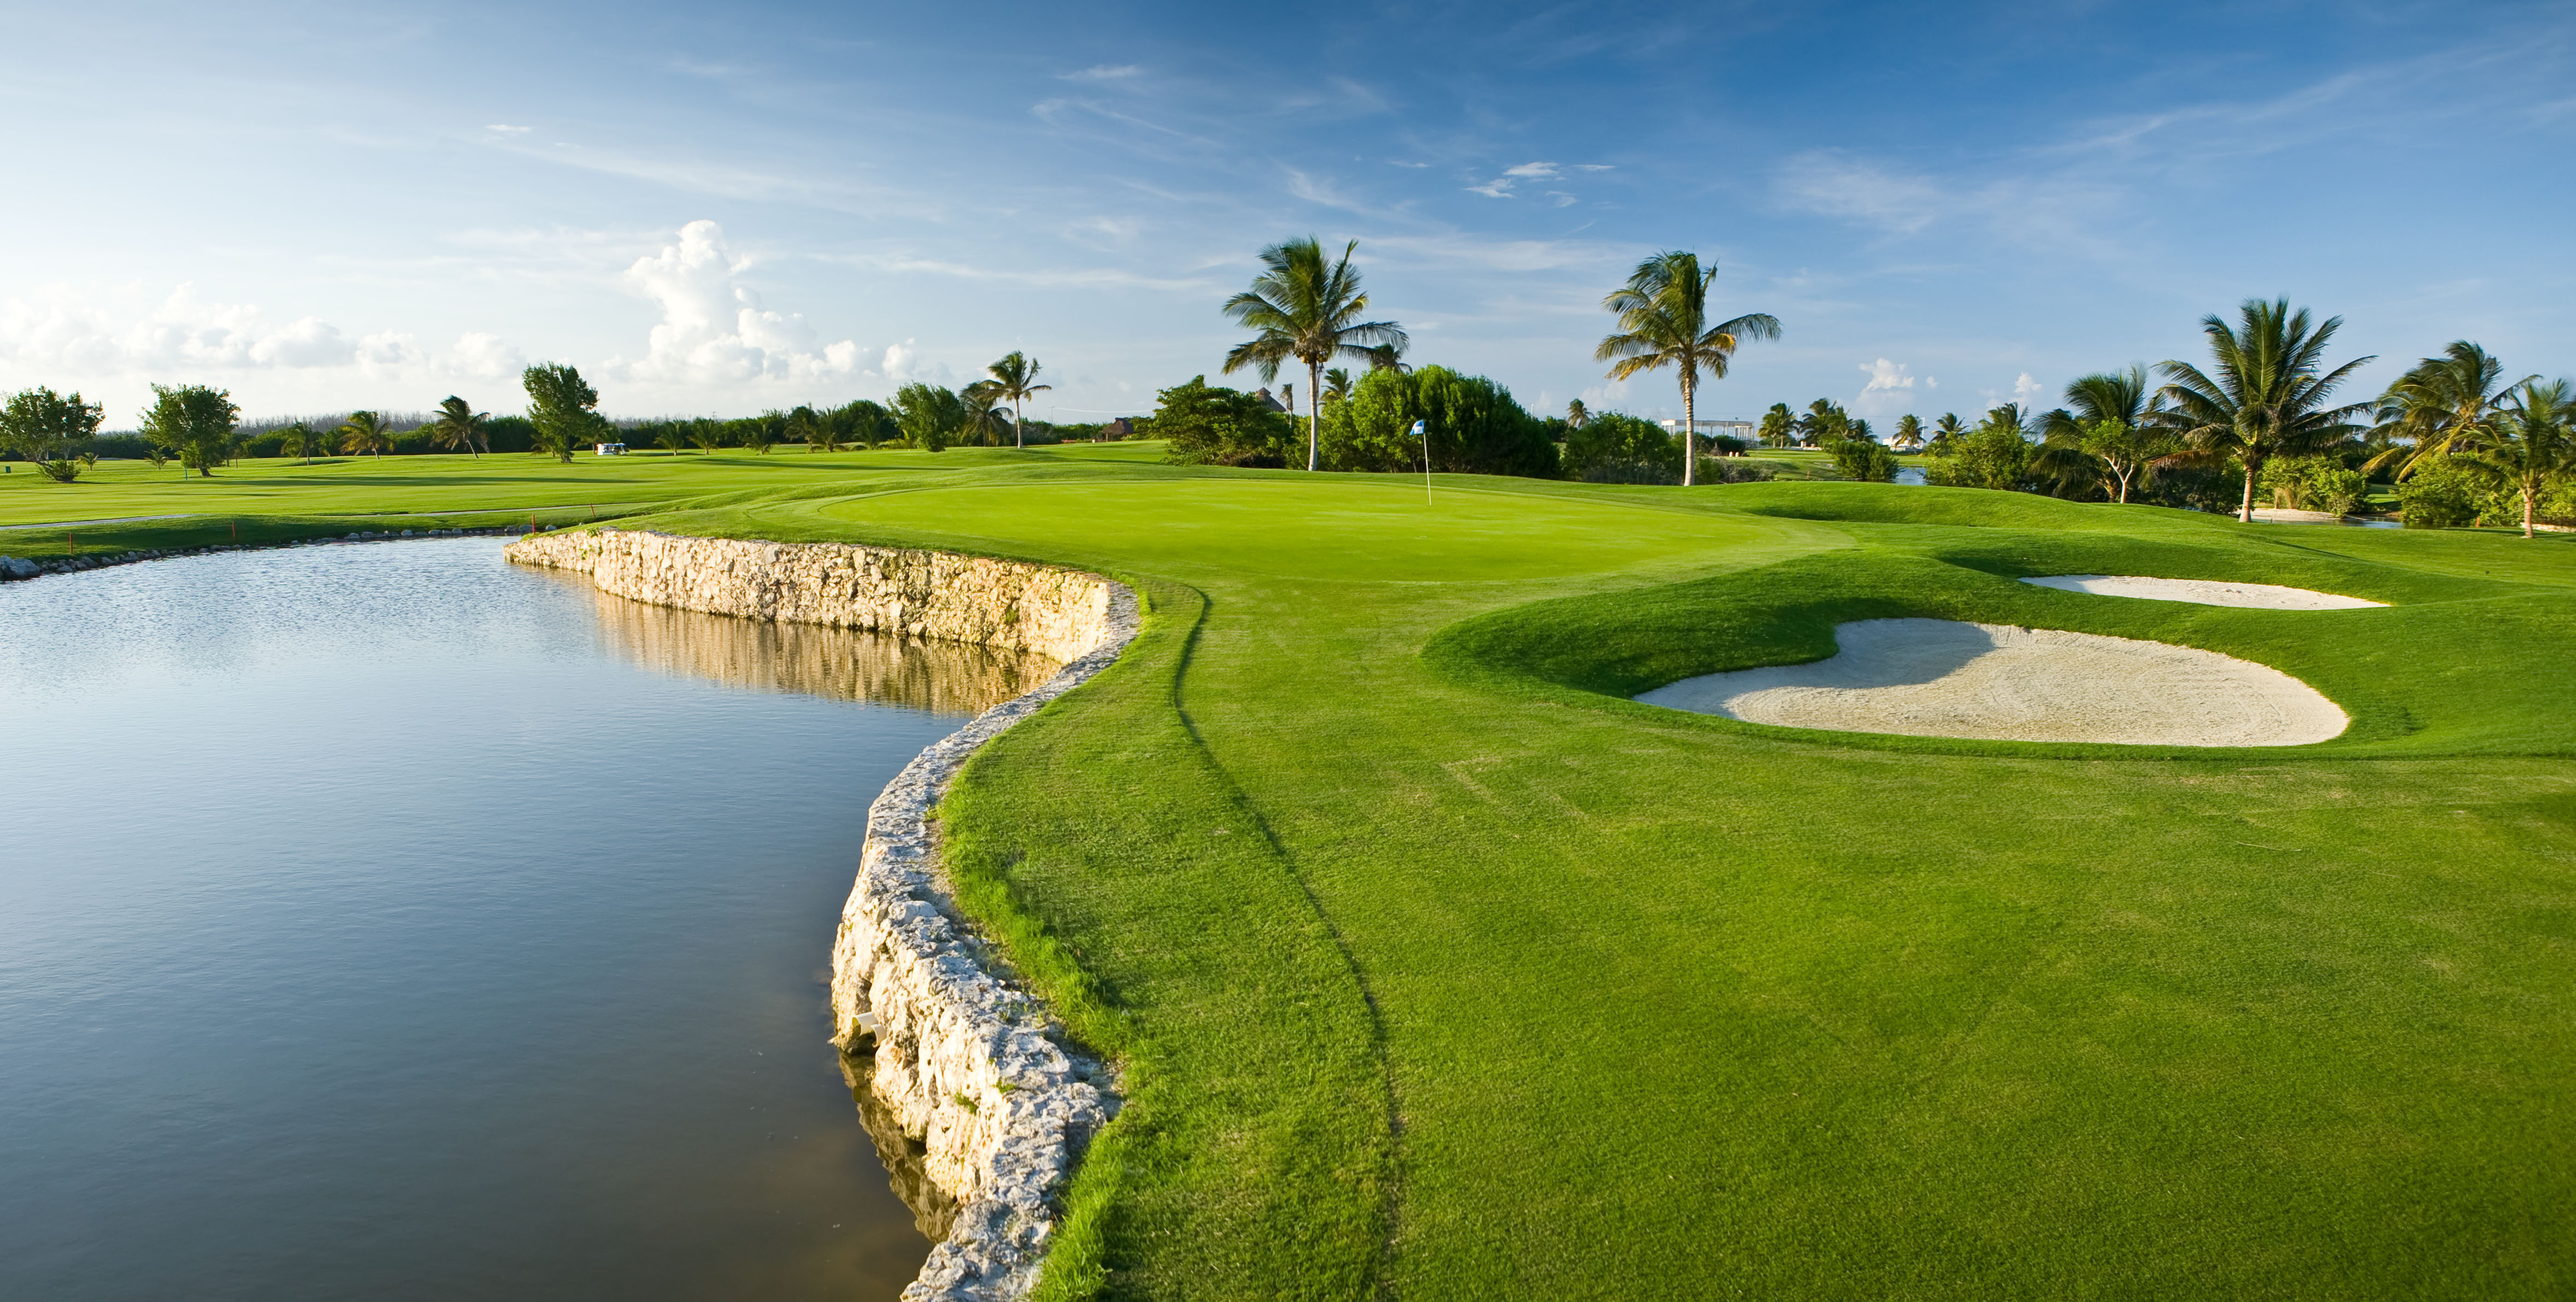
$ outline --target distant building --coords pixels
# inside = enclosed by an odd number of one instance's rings
[[[1254,397],[1271,411],[1294,414],[1294,385],[1284,385],[1281,396],[1274,396],[1268,388],[1259,389]]]
[[[1125,440],[1137,437],[1137,433],[1131,418],[1119,417],[1105,424],[1099,436],[1101,440]]]
[[[1736,418],[1697,419],[1693,424],[1694,431],[1703,437],[1730,436],[1750,442],[1755,441],[1759,423],[1752,420]],[[1658,423],[1665,429],[1678,431],[1682,423],[1677,419],[1664,419]]]

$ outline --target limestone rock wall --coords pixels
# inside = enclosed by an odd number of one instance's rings
[[[906,1302],[1000,1302],[1027,1296],[1057,1228],[1057,1199],[1089,1139],[1119,1106],[1109,1069],[1071,1047],[1062,1027],[958,913],[938,868],[931,812],[958,770],[982,744],[1114,662],[1137,631],[1138,609],[1133,592],[1096,575],[944,554],[835,544],[775,544],[602,530],[524,537],[505,550],[511,560],[587,572],[602,589],[649,602],[771,619],[873,629],[1038,651],[1067,662],[1044,684],[983,713],[915,758],[873,802],[858,876],[835,936],[831,1003],[839,1048],[872,1059],[873,1092],[906,1133],[926,1143],[926,1176],[958,1203],[951,1229],[904,1295]]]
[[[791,623],[824,625],[1037,652],[1067,662],[1088,652],[1104,627],[1112,585],[1096,576],[1032,564],[925,551],[846,544],[795,544],[687,537],[606,528],[534,535],[511,542],[506,551],[512,561],[587,573],[603,591],[654,604]]]

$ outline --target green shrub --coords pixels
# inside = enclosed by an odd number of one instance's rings
[[[2478,523],[2490,489],[2468,470],[2444,459],[2419,468],[2399,485],[2398,494],[2406,528],[2448,528],[2465,527]]]
[[[1426,447],[1409,433],[1413,422],[1422,421],[1430,468],[1445,472],[1554,477],[1559,456],[1548,425],[1522,408],[1506,388],[1486,377],[1462,375],[1440,366],[1426,366],[1408,373],[1385,367],[1364,375],[1348,398],[1329,404],[1324,413],[1321,460],[1325,469],[1388,472],[1422,469]]]
[[[1670,432],[1649,421],[1617,412],[1591,414],[1583,426],[1569,430],[1564,447],[1564,474],[1587,482],[1672,484],[1680,481],[1683,453],[1679,442]]]
[[[2328,456],[2280,457],[2266,462],[2257,480],[2256,497],[2279,508],[2330,512],[2339,515],[2353,514],[2367,499],[2367,476],[2344,466],[2340,460]]]
[[[2034,487],[2030,472],[2039,450],[2016,427],[1991,422],[1943,442],[1936,442],[1935,456],[1927,470],[1927,482],[1933,485],[2008,490],[2028,490]]]
[[[1292,450],[1297,464],[1304,464],[1302,436],[1296,423],[1255,396],[1233,389],[1206,385],[1203,374],[1182,385],[1161,391],[1152,426],[1153,436],[1169,440],[1166,459],[1173,464],[1288,465]]]
[[[1848,479],[1866,482],[1892,482],[1897,469],[1897,461],[1893,451],[1871,438],[1847,438],[1828,444],[1826,449],[1840,472]]]

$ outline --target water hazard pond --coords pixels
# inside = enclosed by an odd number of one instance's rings
[[[195,557],[0,586],[0,741],[16,796],[0,830],[0,1296],[28,1298],[892,1298],[929,1250],[872,1149],[826,1036],[827,951],[876,791],[920,748],[1046,672],[1043,662],[639,607],[500,560],[498,539],[462,539]]]

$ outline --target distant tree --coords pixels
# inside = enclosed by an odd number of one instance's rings
[[[1680,481],[1684,471],[1682,445],[1667,431],[1650,421],[1617,412],[1591,412],[1585,424],[1568,432],[1563,452],[1562,471],[1570,477],[1590,482],[1674,484]]]
[[[391,432],[378,414],[371,411],[360,410],[352,413],[335,432],[343,454],[375,454],[378,458],[393,445]]]
[[[1775,317],[1759,313],[1743,314],[1712,326],[1708,322],[1707,291],[1717,271],[1713,261],[1704,271],[1694,253],[1672,250],[1641,261],[1625,285],[1604,298],[1603,307],[1617,315],[1618,332],[1603,339],[1596,349],[1596,361],[1614,361],[1608,376],[1616,381],[1669,366],[1677,372],[1683,407],[1682,483],[1691,485],[1696,454],[1695,398],[1702,370],[1713,380],[1725,378],[1733,354],[1745,339],[1777,339],[1781,328]]]
[[[472,405],[458,396],[452,395],[440,402],[438,413],[430,425],[432,441],[435,445],[451,450],[462,448],[477,457],[488,449],[487,432],[489,413],[472,411]]]
[[[87,463],[73,455],[75,448],[94,438],[103,417],[103,406],[84,403],[77,392],[65,396],[41,386],[11,394],[0,408],[0,447],[26,457],[47,477],[56,482],[74,482]]]
[[[1851,418],[1843,408],[1827,399],[1820,399],[1811,403],[1806,414],[1797,419],[1796,428],[1800,441],[1808,445],[1822,448],[1850,437]]]
[[[2576,470],[2576,396],[2565,379],[2543,383],[2535,379],[2522,382],[2499,405],[2482,446],[2471,452],[2454,454],[2453,459],[2518,495],[2522,530],[2527,539],[2535,536],[2535,505],[2545,487]]]
[[[2061,496],[2089,495],[2096,490],[2125,505],[2132,487],[2149,471],[2152,462],[2177,452],[2180,446],[2162,429],[2161,401],[2142,363],[2123,370],[2084,376],[2070,383],[2065,392],[2068,405],[2049,411],[2039,421],[2043,447],[2032,468],[2039,477],[2057,485]]]
[[[961,388],[957,394],[966,409],[961,440],[980,446],[996,446],[1002,431],[1015,427],[1013,412],[1001,403],[999,383],[991,380],[977,380]]]
[[[2454,341],[2440,358],[2425,358],[2391,384],[2374,405],[2376,454],[2369,461],[2370,468],[2395,465],[2397,479],[2407,478],[2419,464],[2463,450],[2486,446],[2495,434],[2506,393],[2539,378],[2535,375],[2509,385],[2502,382],[2502,362],[2472,342]]]
[[[687,422],[686,435],[689,442],[704,452],[710,453],[726,444],[729,434],[728,423],[709,417],[698,417]]]
[[[1023,427],[1025,402],[1039,392],[1050,391],[1050,385],[1035,382],[1042,369],[1038,362],[1021,351],[1015,350],[987,367],[995,399],[1011,406],[1015,446],[1026,447]]]
[[[684,451],[688,444],[689,422],[682,420],[665,420],[654,423],[653,431],[653,441],[670,454],[677,455]]]
[[[790,419],[787,412],[772,410],[741,421],[738,440],[743,447],[765,456],[787,436]]]
[[[1790,408],[1784,403],[1773,404],[1764,416],[1757,431],[1757,439],[1764,447],[1785,448],[1795,445],[1797,421]]]
[[[535,428],[534,449],[569,464],[577,447],[586,442],[597,442],[607,423],[595,412],[600,396],[572,365],[558,363],[542,363],[525,368],[522,381],[529,398],[529,418]]]
[[[1345,368],[1336,367],[1323,371],[1323,385],[1319,402],[1324,405],[1349,399],[1353,391],[1353,382],[1350,372]]]
[[[1910,451],[1920,449],[1924,442],[1923,428],[1919,417],[1909,413],[1900,418],[1890,442],[1894,448]]]
[[[141,432],[149,442],[176,455],[184,468],[197,470],[201,477],[211,476],[213,468],[227,463],[237,450],[236,433],[239,411],[226,391],[195,385],[169,387],[153,384],[155,401],[142,420]]]
[[[1383,359],[1393,365],[1410,340],[1394,322],[1360,320],[1370,305],[1358,271],[1350,263],[1357,241],[1350,242],[1337,262],[1328,265],[1319,241],[1311,236],[1270,246],[1260,254],[1265,269],[1248,290],[1228,300],[1222,310],[1234,321],[1259,333],[1228,353],[1222,371],[1227,374],[1251,366],[1269,383],[1291,358],[1307,365],[1310,392],[1320,392],[1323,364],[1342,356],[1369,360],[1374,367],[1381,358],[1374,348],[1393,348]],[[1320,468],[1321,404],[1309,404],[1307,470]]]
[[[804,442],[808,452],[837,452],[846,438],[846,432],[831,418],[810,405],[799,405],[787,414],[787,439]]]
[[[832,413],[834,420],[840,425],[848,439],[870,449],[883,442],[898,436],[899,430],[893,415],[883,406],[871,400],[861,399],[849,403]]]
[[[2262,462],[2272,456],[2313,453],[2350,438],[2358,429],[2350,420],[2366,409],[2362,404],[2327,406],[2332,393],[2357,369],[2374,358],[2363,357],[2327,372],[2322,354],[2343,321],[2337,316],[2312,327],[2306,309],[2292,310],[2286,299],[2246,301],[2240,308],[2240,326],[2234,329],[2213,313],[2202,324],[2212,349],[2214,376],[2180,360],[2169,360],[2160,365],[2167,382],[2162,391],[2173,411],[2166,421],[2186,447],[2175,458],[2205,464],[2236,460],[2246,474],[2239,519],[2249,523]]]
[[[1167,440],[1166,459],[1175,464],[1216,464],[1285,468],[1295,438],[1295,422],[1254,395],[1206,384],[1202,375],[1159,393],[1159,405],[1151,421],[1152,436]]]
[[[948,447],[969,424],[968,406],[958,394],[944,387],[915,382],[902,386],[895,396],[895,413],[897,425],[907,445],[921,451],[936,452]]]
[[[1365,354],[1372,372],[1383,370],[1409,374],[1414,368],[1402,359],[1410,341],[1389,341],[1366,349]]]
[[[1933,433],[1926,441],[1926,449],[1938,454],[1954,440],[1964,435],[1967,431],[1963,421],[1954,413],[1944,413],[1935,424]]]
[[[309,466],[313,452],[328,450],[326,440],[305,422],[300,420],[283,427],[279,432],[281,456],[300,458]]]
[[[1565,422],[1570,428],[1579,429],[1585,424],[1588,417],[1588,407],[1579,397],[1568,401]]]

